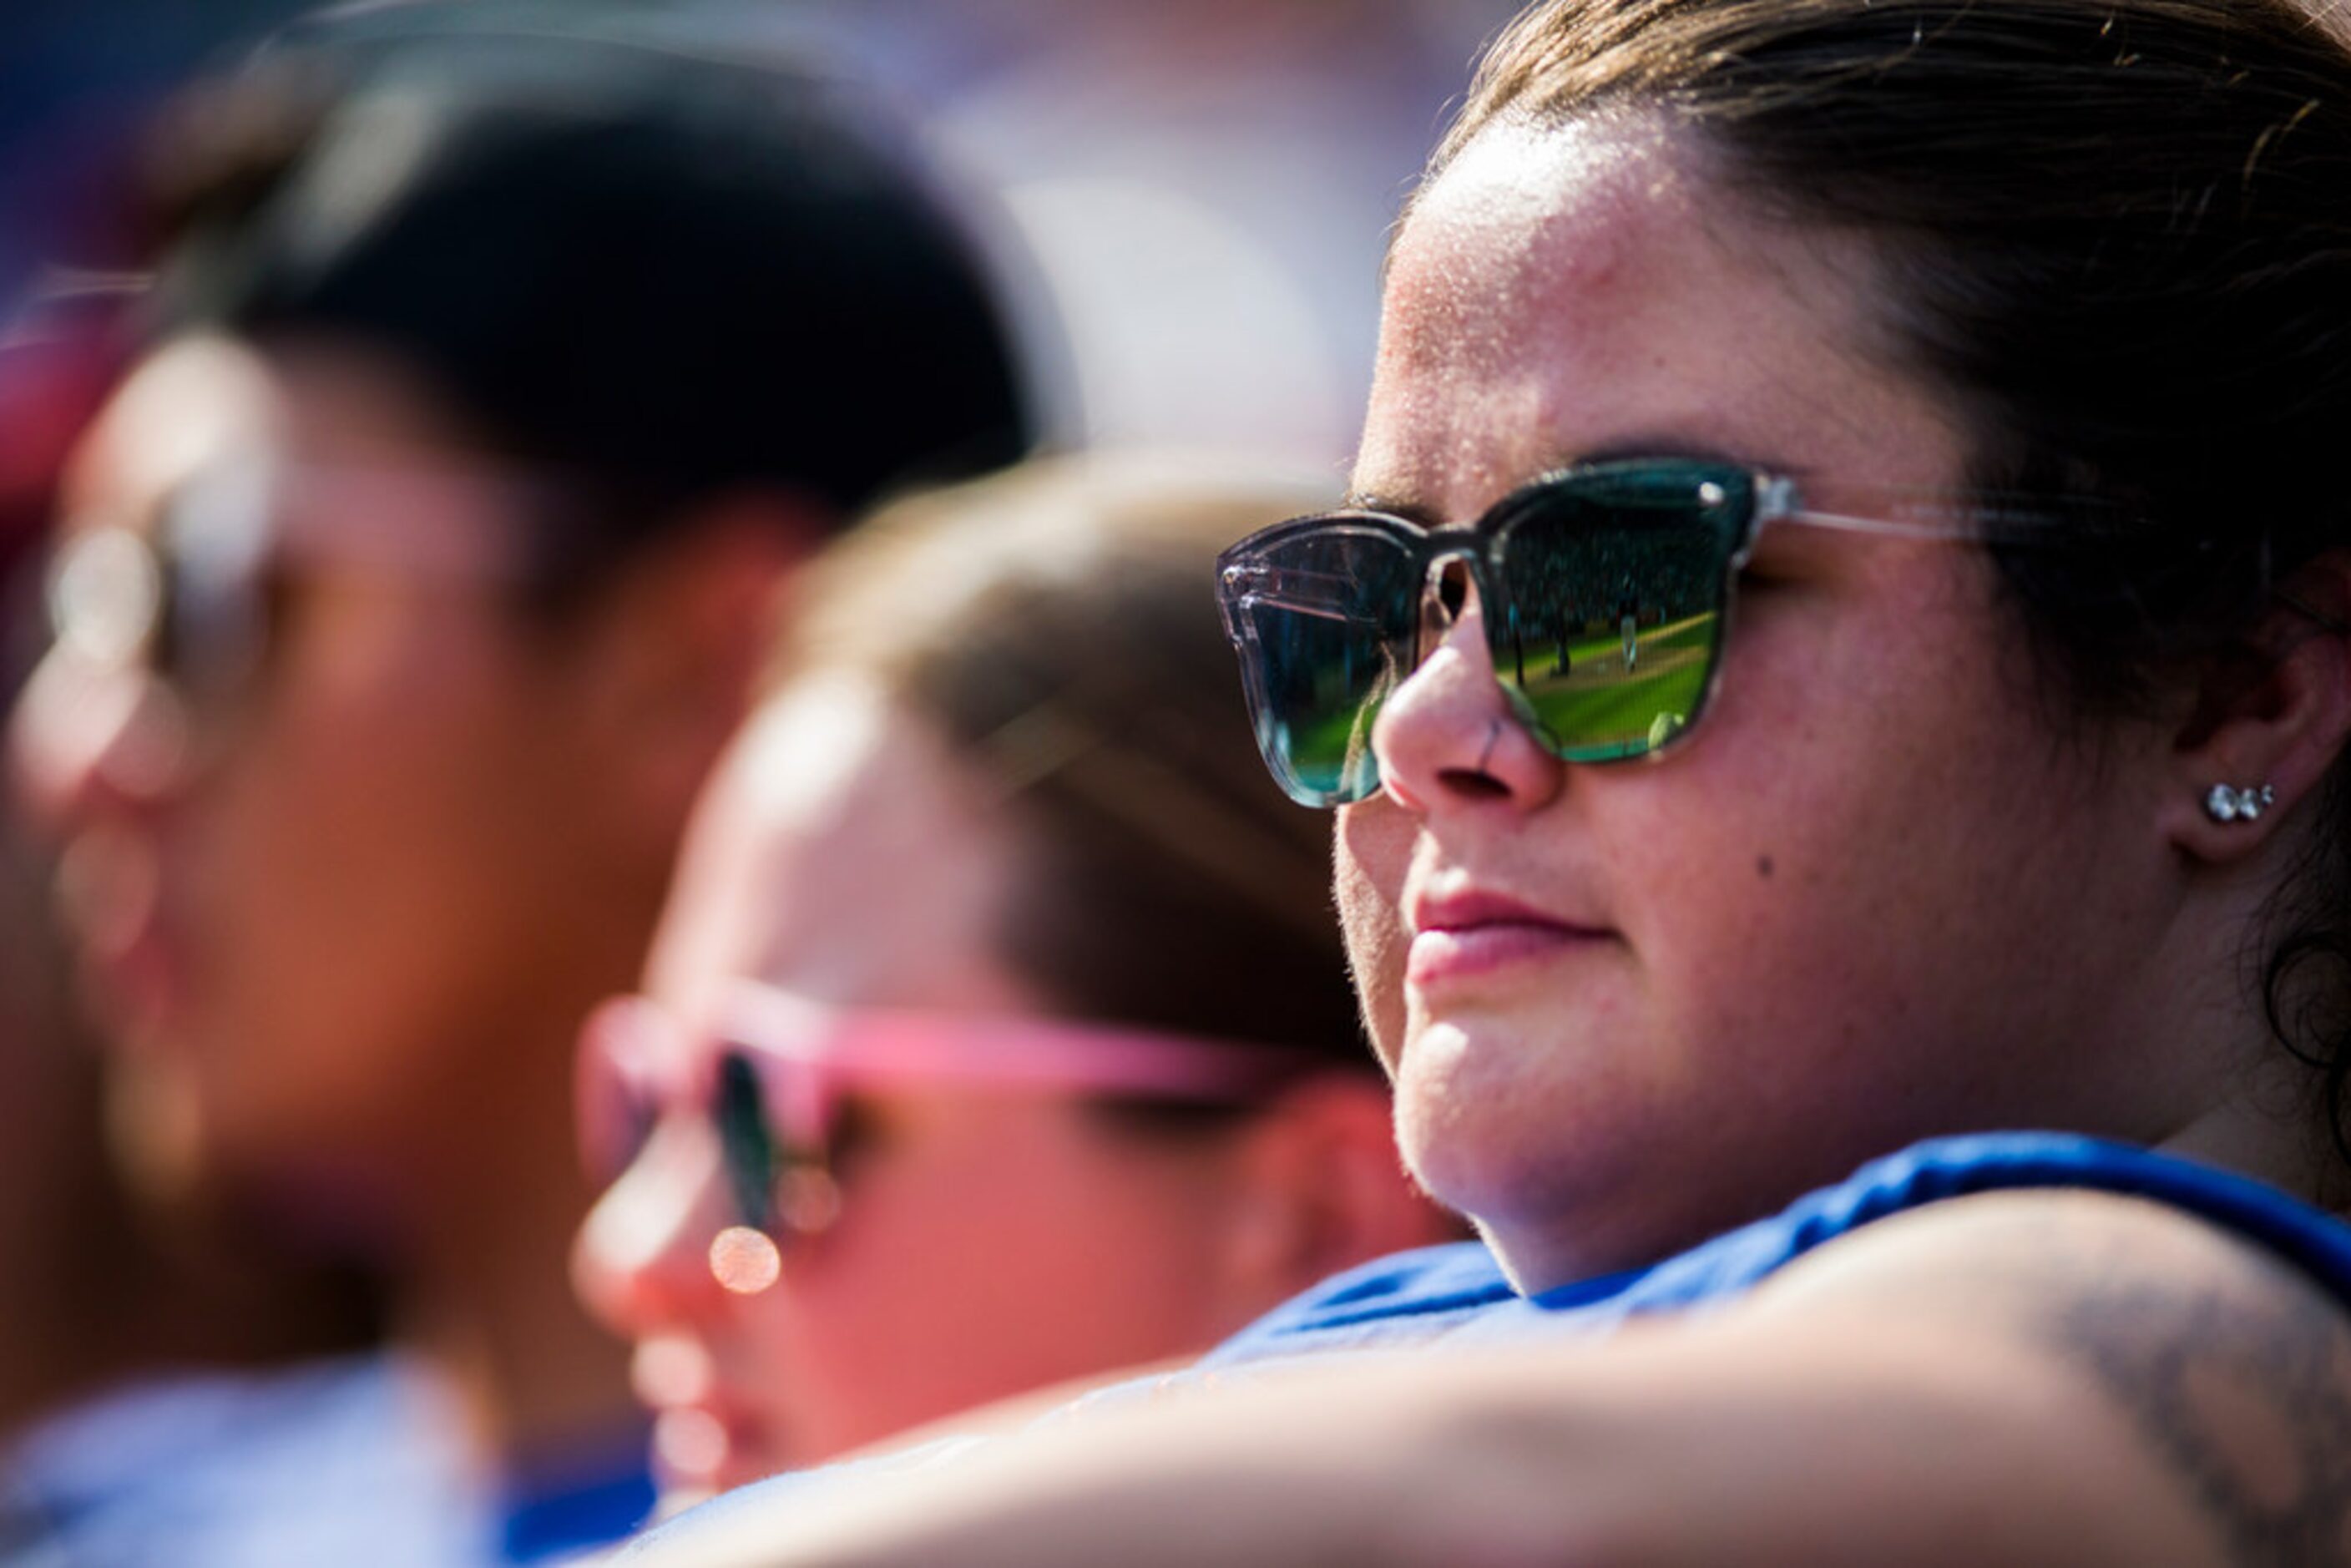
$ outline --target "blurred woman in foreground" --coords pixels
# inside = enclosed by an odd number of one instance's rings
[[[1204,580],[1217,544],[1298,500],[1297,492],[1193,477],[1134,462],[1050,465],[908,503],[863,526],[800,581],[779,676],[699,810],[643,997],[605,1008],[582,1042],[583,1145],[619,1177],[582,1229],[577,1269],[586,1296],[636,1341],[639,1391],[660,1409],[655,1453],[674,1490],[691,1492],[820,1460],[984,1401],[1200,1350],[1332,1269],[1443,1236],[1442,1218],[1405,1184],[1328,913],[1322,833],[1269,787],[1255,758]]]
[[[1063,1425],[903,1483],[733,1505],[649,1562],[2335,1563],[2351,1555],[2351,1228],[2345,1227],[2351,883],[2351,497],[2339,458],[2351,388],[2351,53],[2283,0],[1566,0],[1539,7],[1500,44],[1396,239],[1354,510],[1284,524],[1228,551],[1219,580],[1270,764],[1299,800],[1337,807],[1339,904],[1410,1166],[1435,1195],[1475,1216],[1488,1245],[1328,1285],[1225,1348],[1210,1365],[1275,1367],[1344,1343],[1418,1350]]]

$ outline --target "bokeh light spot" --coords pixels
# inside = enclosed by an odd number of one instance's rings
[[[712,1273],[721,1286],[735,1294],[756,1294],[774,1286],[780,1275],[780,1254],[774,1241],[763,1232],[741,1225],[723,1229],[711,1242],[708,1257]]]

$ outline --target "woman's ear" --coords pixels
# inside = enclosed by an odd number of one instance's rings
[[[1390,1091],[1378,1075],[1335,1071],[1316,1074],[1293,1086],[1250,1124],[1241,1153],[1240,1190],[1225,1254],[1223,1288],[1234,1322],[1245,1322],[1333,1273],[1384,1254],[1459,1239],[1468,1233],[1463,1224],[1419,1193],[1405,1172],[1393,1135]]]
[[[2219,864],[2242,858],[2267,842],[2295,807],[2317,790],[2351,738],[2351,551],[2329,551],[2300,570],[2281,587],[2267,615],[2236,653],[2217,663],[2199,689],[2195,711],[2178,736],[2173,756],[2173,789],[2164,802],[2161,826],[2169,841],[2198,860]]]

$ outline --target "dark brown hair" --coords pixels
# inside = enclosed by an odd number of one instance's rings
[[[1050,461],[891,507],[844,538],[802,580],[778,677],[853,668],[940,732],[979,779],[999,793],[1017,850],[1014,889],[997,936],[1000,958],[1071,1017],[1311,1051],[1332,1063],[1372,1069],[1344,967],[1329,888],[1327,817],[1297,810],[1273,786],[1258,757],[1211,590],[1216,551],[1240,535],[1313,504],[1314,490],[1144,459]]]
[[[782,60],[726,57],[563,22],[538,8],[473,4],[344,7],[283,34],[243,68],[188,89],[158,125],[150,239],[159,277],[152,312],[158,335],[215,329],[259,341],[323,336],[393,356],[485,446],[560,476],[583,504],[564,514],[580,567],[599,566],[690,519],[710,500],[752,490],[811,500],[830,526],[911,485],[975,476],[1017,459],[1036,437],[1027,390],[990,262],[910,136],[820,71]]]
[[[2002,583],[2055,690],[2081,712],[2126,712],[2241,644],[2294,568],[2351,539],[2351,491],[2338,452],[2351,426],[2351,53],[2314,17],[2283,0],[1554,0],[1530,12],[1496,45],[1434,168],[1497,120],[1542,123],[1629,109],[1656,113],[1685,133],[1717,183],[1767,216],[1866,235],[1882,267],[1888,338],[1911,369],[1971,419],[1977,486],[2094,501],[2049,547],[1997,551]],[[2345,1152],[2346,986],[2312,984],[2330,967],[2351,968],[2351,788],[2337,765],[2315,853],[2282,892],[2261,957],[2262,998],[2274,1032],[2317,1072],[2336,1147]]]

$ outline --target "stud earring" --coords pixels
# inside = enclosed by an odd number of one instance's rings
[[[2230,823],[2241,820],[2249,821],[2258,819],[2274,801],[2274,789],[2267,785],[2238,789],[2223,784],[2215,784],[2206,797],[2204,804],[2208,815],[2220,823]]]

